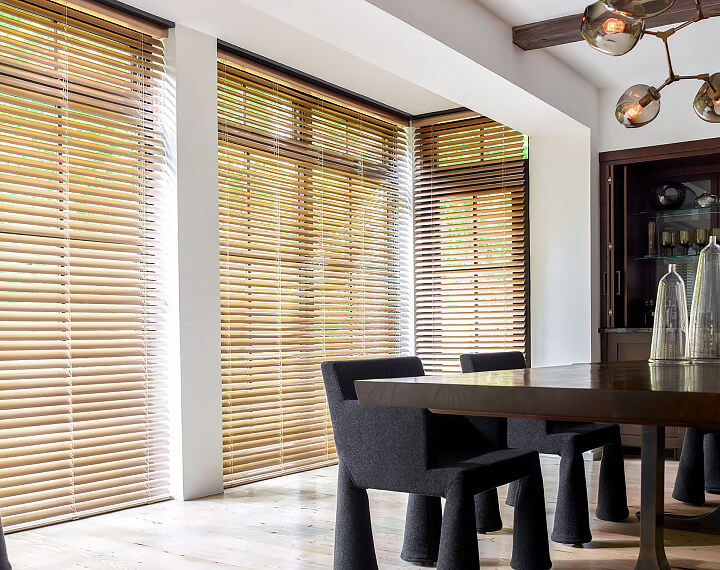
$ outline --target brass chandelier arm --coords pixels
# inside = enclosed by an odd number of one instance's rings
[[[696,80],[707,81],[710,76],[707,72],[703,74],[684,76],[674,75],[668,78],[662,85],[657,88],[657,91],[660,92],[664,88],[671,84],[681,80]]]
[[[672,64],[672,60],[668,40],[669,36],[657,36],[662,39],[665,50],[668,68],[668,77],[664,83],[658,88],[658,91],[662,90],[666,86],[674,82],[676,77]]]
[[[696,14],[694,18],[676,26],[662,31],[658,31],[644,30],[643,34],[653,36],[659,38],[663,43],[666,55],[668,70],[668,78],[657,89],[657,93],[669,85],[678,81],[690,79],[707,81],[709,77],[708,73],[688,76],[682,76],[675,74],[672,63],[672,59],[669,46],[669,38],[679,31],[697,22],[719,16],[720,14],[707,15],[703,12],[701,0],[695,0],[696,8]]]

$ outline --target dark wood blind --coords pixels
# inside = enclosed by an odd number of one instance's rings
[[[218,65],[219,148],[224,483],[233,485],[334,463],[336,457],[320,368],[322,360],[394,355],[408,350],[411,216],[407,128],[371,113],[320,96],[303,87],[243,66],[243,62],[221,56]],[[403,266],[409,274],[403,284]]]
[[[4,526],[11,530],[68,519],[168,497],[165,329],[162,249],[158,229],[162,198],[165,151],[160,127],[164,70],[163,41],[148,32],[49,1],[1,0],[0,11],[0,512]]]
[[[423,361],[427,371],[436,373],[459,371],[459,354],[471,351],[527,350],[528,331],[527,161],[527,140],[525,136],[486,117],[478,116],[417,127],[414,140],[415,173],[414,204],[415,267],[415,325],[416,353]]]

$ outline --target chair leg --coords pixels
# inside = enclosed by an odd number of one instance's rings
[[[485,492],[477,494],[474,499],[475,507],[476,532],[480,533],[486,533],[501,530],[503,526],[499,508],[499,501],[497,493],[497,489],[494,488]]]
[[[475,528],[474,503],[472,494],[467,491],[462,476],[459,476],[451,486],[447,492],[441,532],[440,545],[437,570],[480,570],[477,538]]]
[[[629,515],[627,500],[623,452],[618,428],[616,441],[604,447],[603,454],[601,461],[599,481],[598,500],[596,515],[598,519],[609,521],[621,521],[627,519]]]
[[[679,465],[672,497],[679,501],[696,505],[703,505],[705,501],[705,494],[703,436],[703,432],[696,428],[688,428],[684,438]]]
[[[366,490],[356,488],[341,462],[338,467],[337,505],[335,528],[334,563],[334,570],[374,570],[378,568],[375,552],[371,524],[368,498]]]
[[[516,498],[518,489],[518,481],[514,481],[509,484],[508,492],[505,503],[509,506],[515,506],[516,502]]]
[[[590,530],[586,481],[582,453],[574,445],[570,444],[565,447],[561,456],[557,502],[553,528],[551,537],[554,542],[565,544],[582,544],[592,541],[592,536]]]
[[[0,570],[12,570],[12,568],[8,557],[5,540],[4,538],[1,520],[0,522]]]
[[[543,483],[538,459],[537,473],[519,481],[516,506],[514,514],[512,558],[510,564],[512,568],[519,570],[546,570],[552,567],[549,550]]]
[[[720,432],[712,432],[706,433],[704,437],[704,465],[705,487],[706,491],[713,494],[720,494]]]
[[[438,557],[441,528],[442,510],[440,497],[433,497],[411,494],[408,498],[403,546],[401,554],[401,559],[408,562],[423,564],[432,564],[438,561]]]

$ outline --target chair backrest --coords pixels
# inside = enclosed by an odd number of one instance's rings
[[[463,373],[480,372],[502,370],[522,369],[526,367],[525,359],[521,352],[495,352],[493,353],[470,353],[461,355],[460,360]],[[467,420],[472,424],[475,429],[481,433],[492,447],[507,447],[507,418],[488,418],[472,416],[466,416]]]
[[[424,376],[424,370],[421,360],[416,357],[391,357],[393,358],[363,359],[323,362],[321,366],[328,398],[340,396],[344,400],[356,400],[357,396],[354,384],[355,380],[379,378],[396,378],[420,376]],[[339,389],[339,394],[335,393],[335,388]],[[328,386],[328,382],[335,385]]]
[[[426,410],[410,408],[394,408],[362,405],[358,402],[354,384],[355,380],[378,378],[394,378],[424,376],[422,362],[417,357],[398,357],[393,358],[335,361],[323,362],[321,366],[333,428],[337,452],[342,464],[347,468],[356,484],[368,488],[409,491],[405,485],[422,477],[428,466],[427,418],[429,414]]]
[[[500,370],[505,370],[522,369],[526,368],[526,363],[522,352],[513,351],[510,352],[476,353],[462,354],[460,357],[461,366],[464,373],[480,372]]]

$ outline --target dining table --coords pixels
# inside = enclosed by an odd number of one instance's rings
[[[670,569],[664,546],[664,528],[720,534],[720,508],[700,516],[673,516],[664,514],[664,458],[665,426],[676,426],[720,430],[720,364],[711,362],[658,362],[636,361],[580,364],[458,374],[427,375],[418,377],[356,380],[355,387],[359,402],[365,405],[422,408],[438,414],[515,418],[530,418],[560,421],[599,422],[642,425],[641,472],[640,545],[635,570]]]

